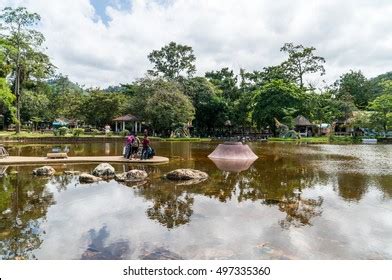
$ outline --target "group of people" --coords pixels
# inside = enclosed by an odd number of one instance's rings
[[[128,159],[136,158],[140,155],[141,160],[145,159],[149,159],[153,157],[155,153],[154,149],[150,146],[150,141],[148,137],[147,130],[146,132],[145,130],[143,139],[141,142],[140,140],[136,133],[131,133],[126,137],[125,142],[125,146],[124,157]],[[141,146],[141,151],[140,148],[140,144]]]

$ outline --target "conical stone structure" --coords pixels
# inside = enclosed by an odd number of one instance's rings
[[[226,142],[222,144],[219,144],[218,146],[208,157],[212,159],[236,160],[255,160],[259,157],[249,148],[249,146],[240,142]]]

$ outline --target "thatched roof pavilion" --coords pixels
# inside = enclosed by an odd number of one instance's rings
[[[121,123],[121,130],[125,130],[125,124],[128,123],[132,123],[132,127],[133,127],[135,132],[141,132],[141,122],[139,118],[131,114],[127,114],[127,115],[120,116],[113,119],[113,122],[115,122],[115,131],[117,132],[119,131],[118,124],[119,123]]]

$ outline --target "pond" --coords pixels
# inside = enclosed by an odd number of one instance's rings
[[[314,145],[283,143],[251,143],[251,148],[260,157],[252,165],[226,171],[206,157],[218,144],[213,142],[196,143],[182,142],[158,142],[154,144],[158,155],[170,157],[170,163],[162,165],[113,165],[118,173],[134,168],[147,170],[149,177],[145,183],[137,185],[119,183],[113,180],[89,184],[79,184],[78,176],[62,174],[64,170],[92,171],[97,164],[53,165],[58,174],[50,178],[39,178],[31,175],[35,166],[10,166],[1,170],[5,175],[0,178],[0,259],[392,259],[392,145]],[[102,143],[61,145],[62,149],[69,149],[69,155],[120,155],[122,150],[122,142],[114,143]],[[192,185],[173,183],[161,177],[164,173],[177,168],[194,168],[208,173],[210,177],[207,181]],[[15,145],[6,146],[11,155],[44,155],[58,145]]]

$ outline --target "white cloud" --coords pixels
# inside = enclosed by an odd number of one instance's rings
[[[391,70],[392,60],[392,34],[389,30],[392,23],[392,2],[388,0],[307,1],[277,0],[272,2],[267,0],[213,0],[186,0],[168,1],[162,6],[162,1],[132,0],[132,10],[118,10],[119,5],[105,9],[111,20],[106,25],[96,17],[93,7],[88,0],[0,0],[0,6],[23,5],[42,15],[42,23],[39,27],[46,37],[47,51],[60,71],[81,84],[105,86],[131,81],[142,76],[151,66],[146,56],[151,50],[159,48],[171,41],[191,45],[197,55],[197,66],[199,74],[225,66],[231,67],[238,71],[240,67],[253,70],[281,62],[284,56],[279,50],[285,41],[316,47],[319,54],[327,59],[327,81],[331,82],[348,69],[362,69],[366,75],[373,76]]]

